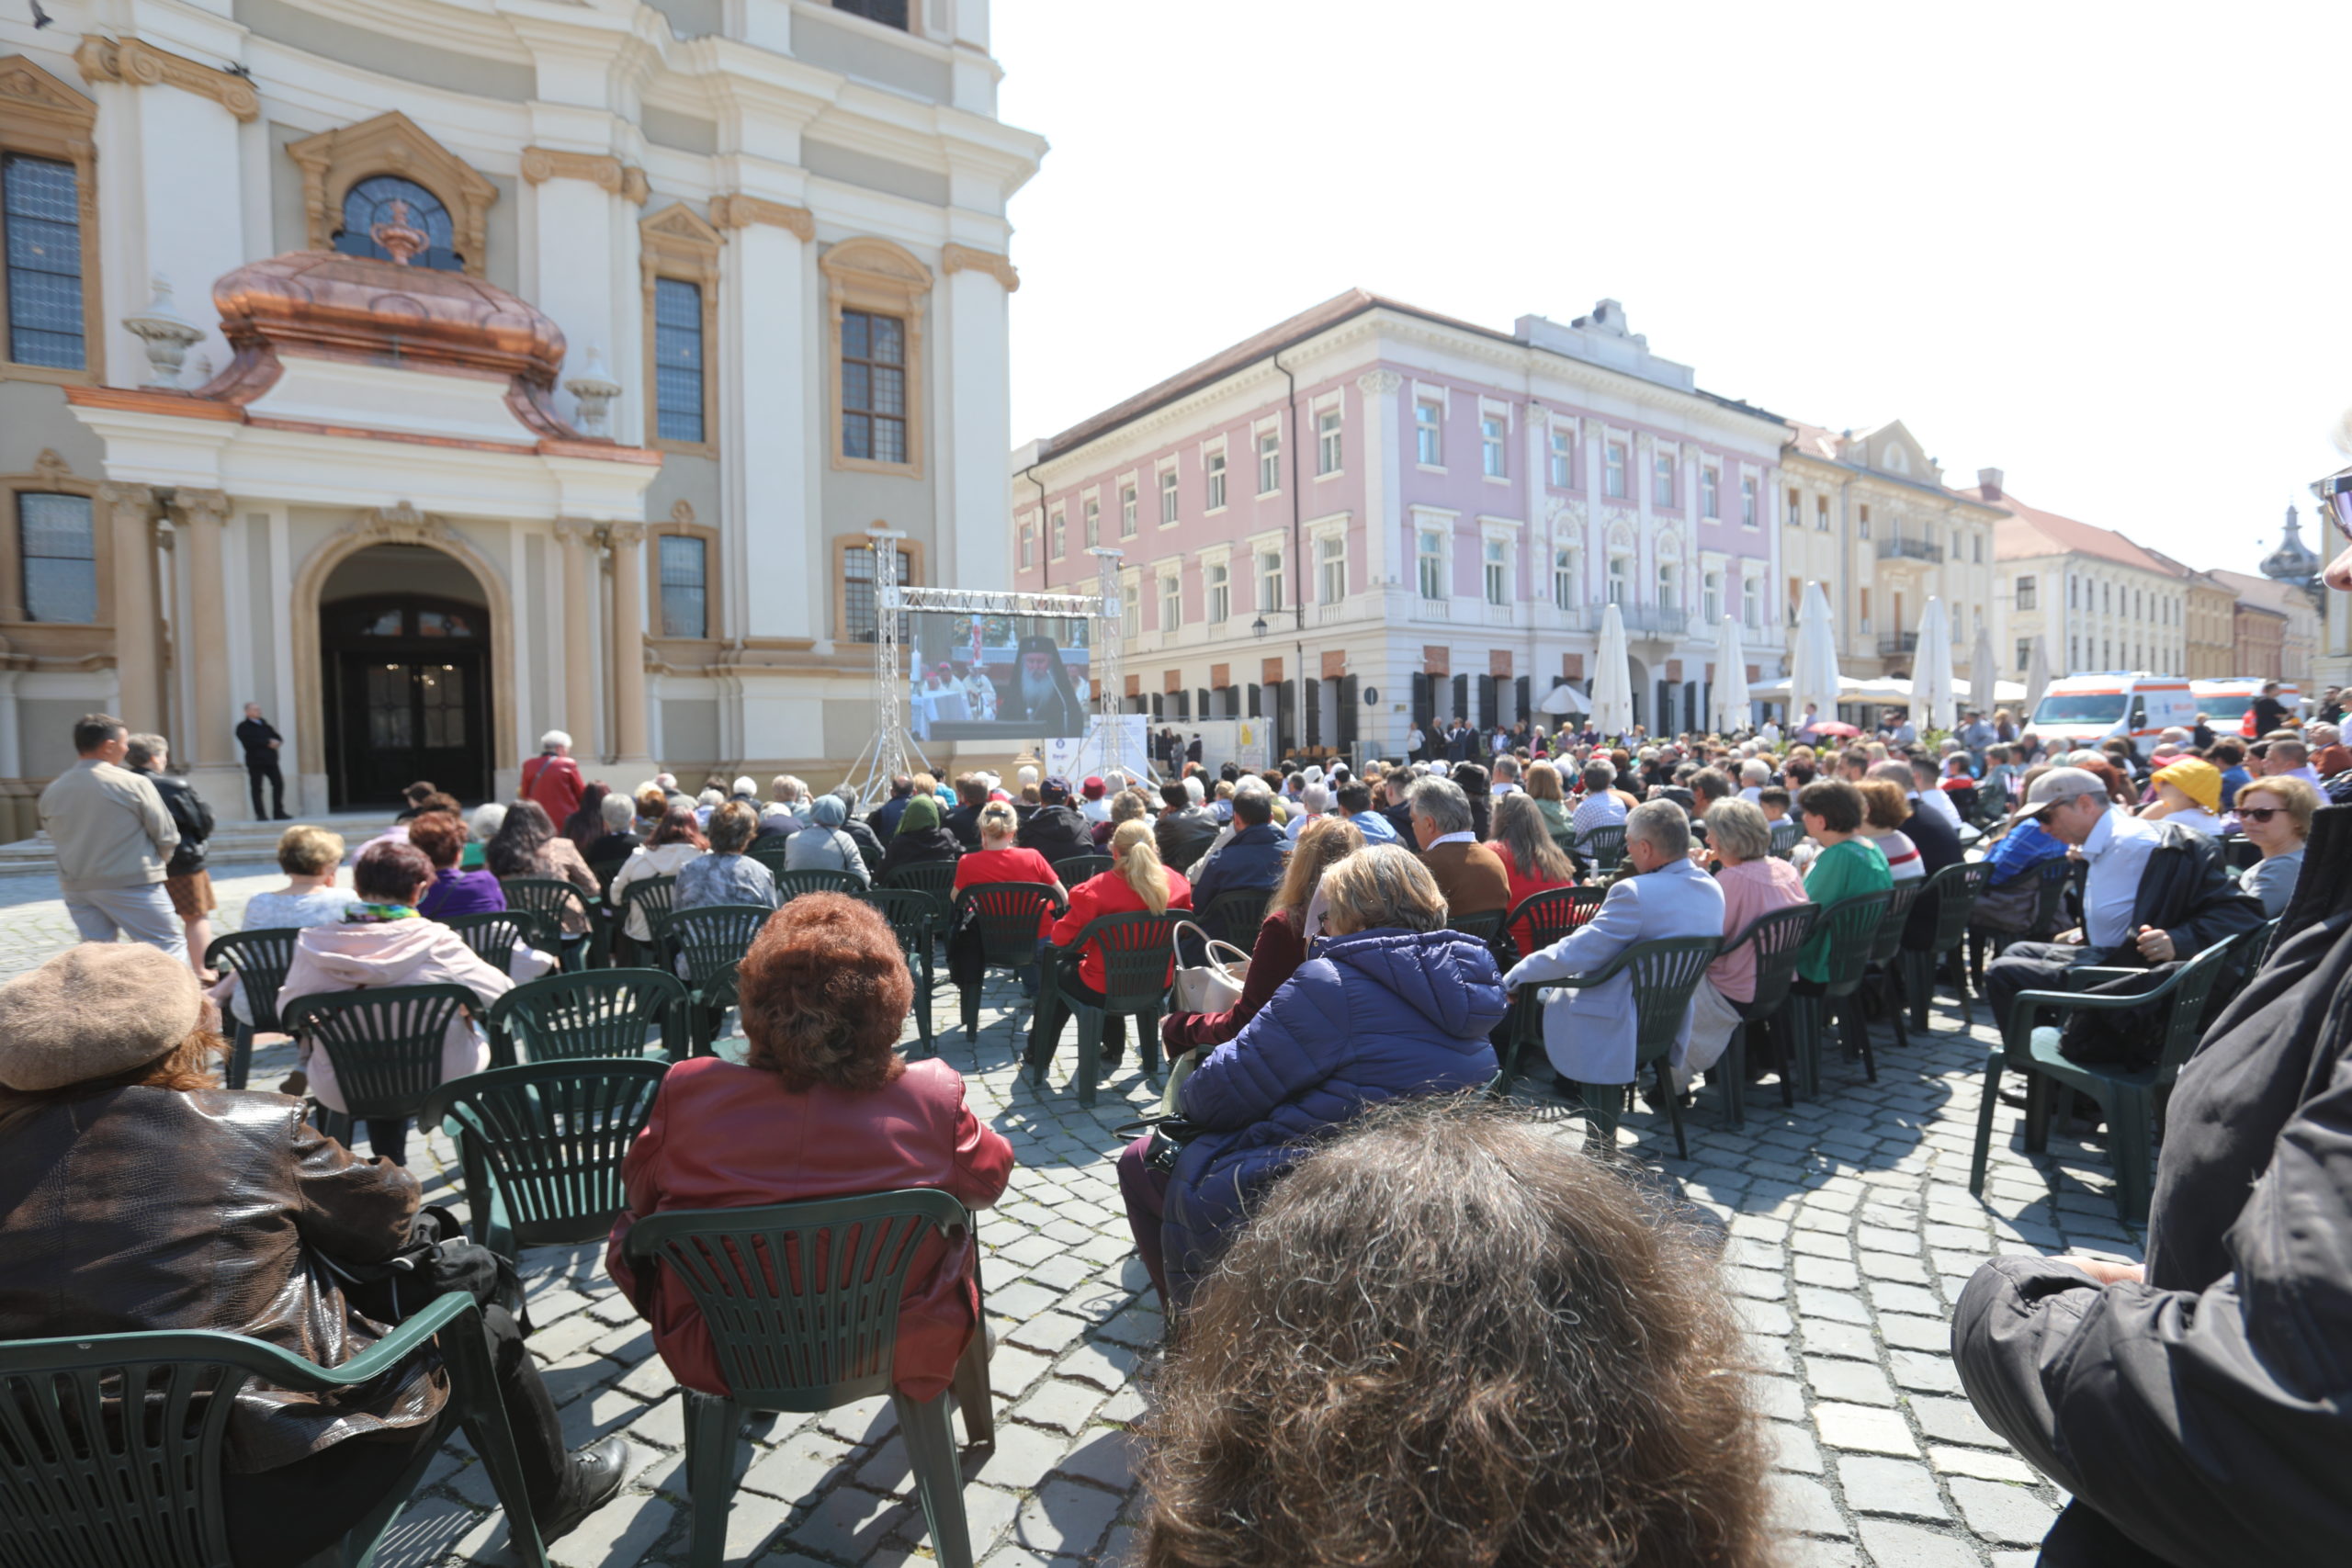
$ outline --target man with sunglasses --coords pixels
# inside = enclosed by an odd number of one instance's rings
[[[2170,1094],[2142,1265],[2094,1258],[2001,1258],[1980,1268],[1955,1308],[1952,1340],[1958,1371],[1979,1415],[2074,1498],[2042,1545],[2042,1564],[2203,1565],[2341,1562],[2352,1529],[2352,808],[2335,805],[2315,813],[2303,871],[2262,967],[2210,1025]],[[2337,526],[2352,538],[2352,468],[2315,486]],[[2330,590],[2352,592],[2352,549],[2322,574]]]

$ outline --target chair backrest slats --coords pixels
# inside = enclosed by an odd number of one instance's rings
[[[514,949],[518,944],[550,953],[558,947],[560,937],[553,919],[526,908],[511,908],[500,911],[486,911],[446,917],[442,921],[483,961],[502,973],[510,972]]]
[[[1874,941],[1883,926],[1898,924],[1888,918],[1893,893],[1879,890],[1840,900],[1825,908],[1817,920],[1816,934],[1825,937],[1828,961],[1825,977],[1826,990],[1836,997],[1849,994],[1860,980],[1872,959]]]
[[[1987,862],[1962,862],[1943,868],[1928,880],[1926,897],[1934,900],[1936,913],[1929,950],[1939,953],[1951,949],[1965,938],[1969,919],[1976,902],[1989,886],[1995,868]]]
[[[375,1120],[413,1116],[442,1080],[442,1060],[447,1032],[463,1010],[486,1015],[488,1009],[470,992],[453,984],[312,994],[288,1002],[281,1015],[286,1031],[327,1052],[349,1114],[356,1120]]]
[[[1177,927],[1192,918],[1189,911],[1170,910],[1159,915],[1137,910],[1101,916],[1088,922],[1072,942],[1073,950],[1098,952],[1104,966],[1103,1008],[1109,1012],[1131,1012],[1159,1009],[1172,977],[1172,948]]]
[[[517,1246],[575,1243],[605,1235],[627,1204],[621,1183],[622,1160],[651,1113],[668,1063],[640,1060],[607,1059],[548,1062],[495,1069],[444,1085],[424,1109],[425,1122],[458,1122],[470,1213],[485,1215],[494,1190]]]
[[[1755,988],[1750,1001],[1734,1006],[1748,1019],[1765,1018],[1777,1010],[1787,996],[1796,977],[1799,955],[1822,912],[1819,905],[1802,903],[1759,916],[1724,947],[1726,957],[1745,946],[1752,950],[1755,960]]]
[[[830,892],[854,894],[865,886],[858,878],[844,871],[821,869],[776,872],[775,876],[779,904],[807,893]]]
[[[1623,857],[1626,829],[1621,824],[1611,824],[1587,829],[1582,840],[1584,850],[1593,862],[1597,869],[1604,873],[1613,871]]]
[[[1111,870],[1114,863],[1112,857],[1106,854],[1078,854],[1050,863],[1064,889],[1073,888],[1093,876]]]
[[[537,1063],[600,1057],[641,1057],[650,1032],[660,1032],[665,1047],[673,1056],[684,1055],[685,1038],[677,1011],[686,1000],[686,988],[675,976],[651,969],[610,969],[548,976],[517,987],[498,999],[491,1012],[491,1023],[516,1043],[526,1062]]]
[[[955,896],[955,913],[961,925],[978,933],[986,964],[995,966],[1023,966],[1035,963],[1041,917],[1062,908],[1050,885],[1028,882],[997,882],[970,885]]]
[[[1246,953],[1254,953],[1254,943],[1273,892],[1272,888],[1237,888],[1216,894],[1196,918],[1212,938],[1227,942]]]
[[[1626,950],[1622,959],[1632,977],[1636,1022],[1636,1064],[1657,1060],[1670,1052],[1689,1010],[1691,996],[1708,966],[1722,950],[1719,937],[1656,940],[1638,943]]]
[[[235,1008],[255,1031],[276,1032],[280,1028],[275,1001],[293,960],[301,928],[257,928],[219,937],[210,943],[204,956],[207,966],[217,969],[224,964],[241,975]]]
[[[761,905],[708,905],[675,911],[670,916],[667,930],[670,942],[687,964],[698,999],[707,1006],[732,1002],[736,966],[763,926],[776,911]]]
[[[859,890],[849,895],[876,908],[891,926],[905,957],[928,961],[937,925],[936,905],[928,894],[910,888],[884,887]]]
[[[585,920],[590,909],[582,889],[560,878],[517,876],[499,879],[510,910],[519,910],[539,915],[560,932],[561,921],[568,913]]]
[[[1506,923],[1514,952],[1521,959],[1552,946],[1589,922],[1606,898],[1606,889],[1593,886],[1549,888],[1528,896],[1510,910]]]
[[[1872,964],[1884,964],[1899,950],[1910,911],[1925,892],[1928,885],[1924,877],[1895,882],[1888,897],[1888,903],[1883,921],[1871,932],[1869,961]]]

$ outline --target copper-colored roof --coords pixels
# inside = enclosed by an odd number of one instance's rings
[[[224,333],[233,349],[266,344],[282,350],[370,360],[408,360],[521,377],[541,388],[551,387],[567,351],[561,329],[536,308],[478,276],[324,251],[300,251],[251,263],[222,276],[212,289]]]
[[[1996,559],[2071,553],[2087,555],[2162,576],[2180,575],[2175,566],[2161,560],[2120,534],[2031,507],[2005,492],[1989,503],[2011,515],[1996,525]]]

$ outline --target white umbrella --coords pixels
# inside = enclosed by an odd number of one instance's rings
[[[2045,640],[2037,635],[2033,639],[2025,685],[2024,705],[2028,719],[2034,709],[2038,707],[2043,694],[2052,679]]]
[[[1792,729],[1802,725],[1806,705],[1815,705],[1818,718],[1834,718],[1840,685],[1829,603],[1821,585],[1816,581],[1806,584],[1791,659],[1787,710]]]
[[[1972,705],[1984,711],[1988,721],[1992,705],[1998,701],[1999,670],[1996,663],[1989,623],[1979,625],[1970,660],[1970,677],[1966,688]]]
[[[1947,609],[1939,597],[1929,597],[1922,615],[1913,670],[1914,705],[1913,721],[1921,728],[1949,732],[1956,727],[1956,706],[1953,689],[1951,630]]]
[[[1712,720],[1717,732],[1726,734],[1747,728],[1751,723],[1750,698],[1747,682],[1739,622],[1727,615],[1720,625],[1712,696]]]
[[[1598,642],[1590,715],[1594,728],[1602,736],[1623,736],[1634,728],[1633,694],[1625,629],[1619,605],[1611,601],[1606,604]]]
[[[1572,684],[1563,682],[1547,694],[1538,706],[1538,712],[1548,716],[1558,716],[1589,714],[1591,710],[1591,705],[1584,694]]]

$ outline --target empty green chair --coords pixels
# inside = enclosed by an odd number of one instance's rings
[[[1156,1073],[1159,1059],[1159,1022],[1170,980],[1176,928],[1190,919],[1190,911],[1171,910],[1160,914],[1135,911],[1098,916],[1080,931],[1066,949],[1050,949],[1026,1063],[1033,1085],[1042,1089],[1064,1021],[1074,1014],[1080,1022],[1076,1077],[1080,1105],[1091,1108],[1096,1102],[1101,1068],[1101,1050],[1107,1020],[1114,1015],[1135,1021],[1140,1057],[1147,1074]],[[1105,973],[1101,1003],[1090,1002],[1067,987],[1059,954],[1081,954],[1091,950],[1100,953]]]
[[[1645,1066],[1655,1066],[1660,1092],[1665,1096],[1679,1157],[1689,1157],[1678,1095],[1674,1094],[1668,1060],[1689,1010],[1692,993],[1723,944],[1717,937],[1654,940],[1632,944],[1596,971],[1544,984],[1568,989],[1594,987],[1622,973],[1630,973],[1636,1030],[1634,1082]],[[1620,1106],[1633,1085],[1585,1085],[1584,1106],[1593,1130],[1612,1152]]]
[[[935,1054],[934,1028],[932,1016],[935,979],[933,955],[937,921],[935,906],[928,894],[907,888],[865,889],[850,895],[876,908],[891,926],[913,982],[913,1004],[922,1056]]]
[[[641,1059],[587,1058],[495,1068],[445,1084],[427,1100],[422,1113],[424,1124],[455,1123],[472,1239],[512,1259],[527,1246],[573,1244],[604,1236],[627,1204],[621,1182],[621,1162],[650,1117],[669,1063]]]
[[[658,1033],[665,1059],[676,1061],[690,1054],[690,1026],[685,1015],[690,994],[676,976],[650,969],[600,969],[574,975],[553,974],[512,988],[491,1007],[489,1021],[502,1065],[517,1060],[533,1063],[601,1057],[643,1058],[650,1033]]]
[[[775,909],[760,905],[707,905],[673,912],[667,923],[668,940],[688,969],[691,987],[691,1055],[709,1055],[727,1010],[736,1004],[736,966]]]
[[[336,1368],[323,1368],[258,1339],[219,1331],[164,1331],[0,1342],[0,1562],[20,1568],[229,1568],[232,1562],[221,1502],[229,1420],[237,1391],[249,1382],[320,1396],[370,1383],[434,1344],[449,1375],[448,1418],[459,1420],[505,1511],[512,1546],[527,1568],[546,1568],[547,1562],[474,1299],[464,1292],[441,1295],[362,1354]],[[429,1443],[378,1505],[316,1568],[366,1568],[401,1506],[417,1488],[440,1446]],[[121,1419],[126,1390],[139,1390],[142,1419]]]
[[[803,894],[817,892],[858,893],[868,885],[848,872],[823,869],[776,872],[775,875],[779,905]]]
[[[456,985],[432,985],[309,995],[288,1001],[280,1012],[285,1031],[327,1055],[347,1111],[320,1111],[319,1130],[349,1145],[353,1123],[413,1119],[442,1082],[442,1064],[447,1029],[462,1011],[486,1017],[488,1010],[471,991]]]
[[[1782,1100],[1791,1105],[1796,1098],[1812,1099],[1819,1093],[1822,1038],[1830,1020],[1838,1019],[1841,1029],[1850,1030],[1855,1022],[1854,998],[1869,966],[1875,935],[1886,919],[1891,892],[1878,891],[1844,899],[1822,908],[1809,941],[1823,941],[1828,961],[1820,990],[1810,991],[1800,982],[1793,983],[1779,1017],[1793,1074],[1782,1073]],[[1867,1029],[1861,1032],[1858,1046],[1870,1077],[1876,1077]]]
[[[232,969],[240,977],[233,1007],[236,1021],[222,1079],[228,1089],[246,1089],[255,1033],[281,1032],[277,1002],[300,934],[300,928],[264,928],[237,932],[214,939],[202,957],[208,970]]]
[[[664,1268],[685,1288],[703,1314],[729,1394],[684,1390],[691,1568],[718,1568],[724,1558],[726,1518],[733,1489],[733,1460],[745,1412],[817,1413],[886,1393],[891,1398],[937,1561],[947,1568],[971,1568],[973,1558],[949,1405],[959,1405],[971,1443],[992,1442],[985,1329],[977,1326],[949,1390],[931,1401],[916,1403],[893,1386],[898,1318],[908,1271],[924,1236],[936,1232],[954,1245],[971,1234],[971,1215],[953,1196],[934,1190],[912,1190],[752,1208],[660,1213],[636,1221],[626,1235],[626,1254],[639,1269]]]

